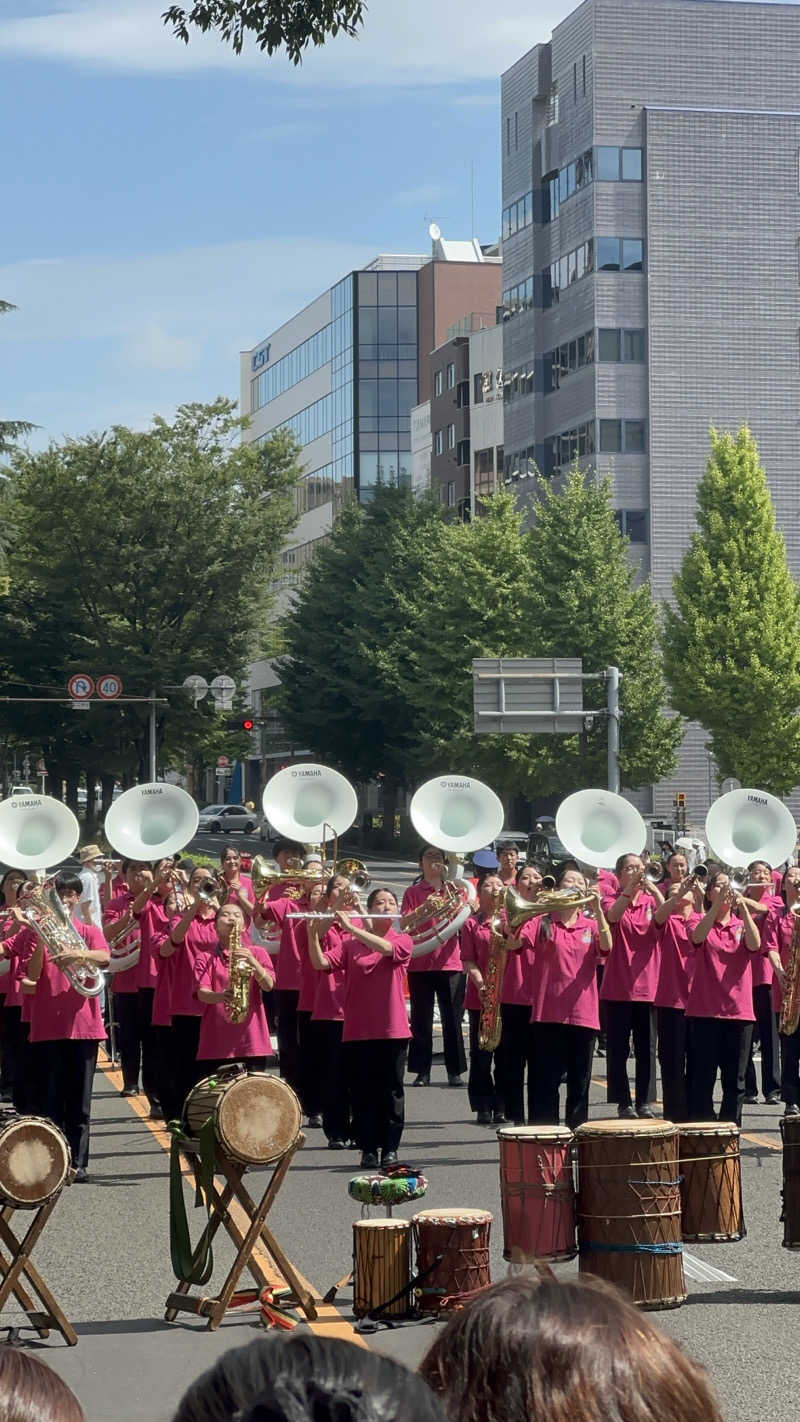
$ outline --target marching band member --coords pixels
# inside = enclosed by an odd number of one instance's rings
[[[483,1049],[480,1044],[480,1023],[484,1001],[485,980],[493,936],[492,919],[499,912],[505,886],[499,874],[487,873],[478,882],[478,909],[466,921],[461,932],[461,957],[467,976],[465,1002],[469,1023],[469,1064],[468,1093],[470,1108],[475,1112],[477,1125],[505,1124],[506,1120],[502,1096],[503,1082],[502,1057],[504,1046],[503,1036],[497,1049]]]
[[[438,1002],[443,1038],[445,1065],[450,1087],[462,1087],[466,1063],[461,1027],[465,982],[457,933],[430,953],[411,959],[408,976],[411,1010],[411,1027],[412,1041],[409,1054],[409,1070],[415,1074],[414,1086],[429,1086],[433,1051],[433,1024],[434,1002]],[[418,856],[422,877],[406,889],[402,902],[403,916],[417,908],[433,895],[441,893],[445,885],[446,863],[443,850],[427,844]]]
[[[235,902],[241,907],[249,922],[253,918],[255,897],[251,878],[241,873],[242,855],[232,846],[225,846],[220,854],[223,882],[226,887],[226,902]]]
[[[183,913],[177,912],[171,921],[169,934],[159,941],[159,957],[173,962],[169,972],[169,1011],[171,1026],[161,1087],[163,1108],[167,1120],[180,1116],[187,1095],[203,1074],[196,1063],[200,1035],[202,1008],[195,994],[196,979],[195,964],[199,952],[213,950],[217,943],[216,914],[220,906],[216,898],[217,882],[206,867],[198,866],[191,875],[188,890],[188,903]],[[167,1101],[163,1100],[166,1077],[170,1080],[166,1087]],[[163,1003],[159,1003],[159,1017],[164,1010]]]
[[[663,895],[667,895],[672,887],[681,883],[689,876],[688,862],[685,853],[681,850],[673,850],[668,856],[664,864],[664,877],[659,886]]]
[[[404,993],[404,975],[411,961],[412,939],[394,928],[398,902],[391,890],[374,889],[367,900],[367,922],[361,925],[341,909],[337,915],[345,936],[322,952],[315,924],[312,920],[308,943],[312,961],[319,971],[344,970],[344,1005],[343,1050],[351,1094],[354,1135],[360,1151],[362,1168],[377,1168],[379,1151],[381,1167],[395,1166],[404,1123],[404,1078],[409,1032]]]
[[[301,962],[301,974],[297,1008],[298,1047],[299,1055],[300,1093],[309,1128],[316,1129],[323,1127],[322,1108],[322,1079],[317,1070],[312,1043],[312,1014],[320,975],[311,962],[308,941],[308,920],[297,920],[295,937]],[[323,911],[326,887],[321,878],[318,883],[311,885],[305,897],[308,912]],[[316,861],[321,873],[322,867],[321,861]]]
[[[234,1060],[246,1063],[248,1071],[264,1071],[271,1046],[262,993],[271,991],[274,984],[271,961],[265,949],[241,941],[248,920],[245,912],[237,903],[229,902],[219,907],[214,918],[217,940],[213,947],[198,951],[194,964],[196,998],[203,1005],[197,1054],[198,1066],[205,1076]],[[234,955],[250,972],[247,1015],[240,1021],[232,1020],[231,1009],[235,1001],[232,983],[233,958],[232,937],[238,925],[240,941]]]
[[[499,875],[504,887],[515,887],[518,871],[519,851],[517,846],[513,844],[503,844],[498,851],[499,865]]]
[[[525,1076],[530,1047],[531,976],[533,964],[530,942],[524,937],[518,942],[510,935],[506,940],[509,951],[502,983],[500,1008],[502,1029],[501,1047],[502,1095],[506,1118],[516,1125],[525,1125]],[[532,863],[517,871],[516,887],[521,896],[532,902],[536,898],[542,884],[542,875]]]
[[[300,1095],[300,1068],[297,1011],[301,981],[301,960],[297,937],[298,920],[286,917],[290,911],[303,911],[303,900],[289,880],[274,884],[255,911],[255,924],[259,930],[276,923],[281,929],[280,950],[276,959],[275,994],[280,1075]],[[273,847],[273,856],[282,875],[290,874],[292,870],[302,871],[304,847],[296,841],[277,840]]]
[[[159,861],[154,875],[148,875],[141,893],[132,905],[134,915],[140,934],[140,955],[137,967],[137,994],[139,1017],[139,1032],[142,1045],[142,1075],[146,1091],[149,1084],[150,1119],[164,1119],[160,1093],[163,1071],[160,1058],[162,1039],[158,1024],[154,1024],[154,1005],[160,965],[165,963],[160,954],[160,946],[169,931],[167,903],[177,875],[172,857]]]
[[[773,990],[773,1009],[780,1015],[787,984],[787,971],[790,965],[795,931],[800,932],[800,867],[789,867],[783,875],[783,898],[779,907],[775,906],[769,912],[763,941],[774,971]],[[800,1115],[800,1022],[794,1031],[780,1033],[781,1059],[781,1094],[784,1101],[786,1115]],[[793,981],[790,985],[795,996],[800,988],[800,983]]]
[[[316,972],[316,986],[309,1039],[311,1071],[321,1085],[323,1129],[330,1149],[344,1149],[351,1137],[351,1116],[350,1087],[345,1070],[342,1042],[344,1015],[344,969],[332,966],[328,972]],[[346,906],[353,891],[350,882],[344,875],[337,875],[328,882],[325,898],[325,912]],[[316,934],[322,954],[326,955],[329,948],[341,942],[342,925],[325,920],[317,923]],[[309,961],[312,966],[309,943]]]
[[[0,880],[0,956],[9,959],[9,971],[0,977],[0,1046],[2,1053],[2,1090],[4,1099],[13,1101],[17,1111],[24,1112],[24,1096],[26,1088],[22,1063],[27,1037],[27,1026],[24,1041],[22,1035],[21,979],[18,969],[18,959],[15,953],[7,950],[16,938],[25,922],[19,910],[13,911],[26,880],[23,871],[11,868],[7,870]]]
[[[106,1039],[99,997],[85,998],[74,989],[62,968],[71,962],[89,962],[102,969],[108,966],[109,954],[101,929],[73,919],[73,925],[86,945],[85,951],[60,956],[58,965],[52,962],[42,940],[38,938],[25,968],[22,991],[32,996],[30,1022],[30,1059],[33,1067],[31,1106],[35,1113],[50,1117],[64,1133],[69,1144],[78,1182],[86,1181],[89,1152],[91,1097],[99,1041]],[[54,889],[71,914],[75,912],[83,890],[79,876],[63,872],[56,877]]]
[[[612,949],[605,962],[600,998],[606,1005],[608,1101],[617,1103],[620,1118],[653,1117],[652,1101],[655,1095],[655,1010],[653,1005],[658,981],[659,961],[659,938],[653,915],[664,899],[656,886],[650,886],[644,892],[644,864],[639,854],[624,854],[617,860],[615,871],[620,887],[618,896],[604,898],[603,908],[612,933]],[[631,1035],[633,1039],[635,1063],[635,1107],[632,1103],[627,1068]]]
[[[713,1121],[713,1092],[718,1069],[722,1086],[721,1120],[732,1121],[741,1127],[744,1073],[753,1027],[751,964],[761,949],[761,938],[745,900],[731,888],[728,874],[721,871],[711,874],[706,888],[704,916],[694,918],[690,939],[696,947],[694,968],[686,1008],[689,1031],[689,1120]],[[734,907],[740,917],[731,914]]]
[[[138,991],[138,964],[112,975],[110,986],[109,1014],[113,1012],[118,1029],[118,1045],[123,1078],[122,1096],[138,1096],[140,1071],[142,1065],[142,1040]],[[152,879],[151,865],[141,861],[122,860],[122,869],[125,887],[106,903],[103,915],[103,929],[112,944],[122,943],[139,936],[135,911],[144,906]],[[149,1055],[141,1080],[149,1101],[157,1100],[157,1084],[153,1076],[153,1060]]]
[[[606,920],[599,892],[593,891],[589,910],[569,906],[529,921],[521,932],[532,944],[530,1036],[534,1068],[529,1074],[529,1093],[532,1098],[531,1120],[535,1123],[559,1124],[559,1083],[566,1072],[566,1123],[572,1130],[587,1120],[593,1053],[600,1024],[596,966],[599,959],[612,951],[612,932]],[[588,889],[583,873],[572,868],[562,868],[557,875],[557,889],[585,895]]]
[[[677,852],[667,861],[670,874],[674,871],[674,861],[682,861],[685,875],[678,881],[670,879],[666,885],[667,897],[655,911],[655,921],[661,929],[660,965],[655,998],[658,1034],[658,1057],[661,1070],[664,1119],[676,1122],[688,1121],[687,1041],[686,1007],[696,954],[691,939],[691,932],[697,913],[702,912],[703,896],[698,881],[687,874],[685,856]]]
[[[762,951],[752,960],[753,1008],[760,1044],[762,1093],[766,1104],[775,1105],[780,1103],[780,1072],[778,1027],[772,999],[773,966],[766,950],[765,937],[770,911],[779,909],[782,905],[781,897],[774,892],[773,873],[770,864],[757,860],[748,865],[749,882],[746,890],[748,901],[760,903],[765,912],[755,916],[762,940]],[[749,1104],[757,1103],[757,1082],[753,1053],[754,1030],[751,1039],[745,1076],[745,1090],[744,1101]]]

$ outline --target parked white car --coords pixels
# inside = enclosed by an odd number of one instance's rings
[[[238,830],[248,835],[254,833],[258,826],[258,815],[243,805],[213,804],[199,810],[198,832],[225,833]]]

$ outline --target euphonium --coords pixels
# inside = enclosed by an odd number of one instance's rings
[[[264,856],[258,855],[253,860],[250,873],[256,899],[262,899],[275,884],[280,884],[286,887],[286,896],[300,898],[307,886],[319,883],[323,875],[319,872],[307,873],[301,865],[281,872]],[[295,894],[292,889],[298,890]]]
[[[63,971],[73,988],[83,997],[90,998],[100,995],[104,986],[103,974],[93,963],[70,963],[62,965],[59,960],[66,955],[86,954],[86,945],[71,920],[68,913],[54,889],[52,880],[42,884],[34,882],[25,887],[19,899],[24,917],[47,949],[50,960]]]
[[[250,1009],[250,988],[253,975],[253,969],[251,963],[241,956],[241,926],[237,917],[233,923],[228,946],[229,952],[229,989],[232,995],[225,1007],[227,1019],[233,1023],[240,1023],[244,1021]]]
[[[779,1025],[780,1032],[787,1036],[793,1034],[800,1023],[800,911],[800,904],[790,910],[794,915],[794,924],[788,962],[785,971],[785,981]]]
[[[330,877],[337,875],[346,876],[355,890],[362,890],[367,888],[370,882],[370,875],[364,862],[354,857],[346,857],[335,861],[331,868]]]
[[[559,911],[568,911],[584,907],[592,902],[593,894],[575,889],[541,889],[534,901],[527,900],[512,887],[506,889],[504,904],[508,925],[511,931],[515,932],[527,922],[530,918]]]

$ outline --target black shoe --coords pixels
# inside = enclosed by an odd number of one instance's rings
[[[493,1116],[493,1124],[496,1126],[508,1125],[508,1118],[501,1112],[495,1112]]]
[[[122,1097],[135,1097],[139,1094],[137,1086],[126,1086],[120,1093]]]
[[[88,1183],[88,1175],[86,1167],[80,1167],[76,1170],[74,1183]]]
[[[381,1168],[397,1166],[398,1162],[398,1156],[396,1150],[384,1150],[381,1154]]]
[[[637,1112],[631,1104],[626,1106],[618,1106],[618,1118],[628,1120],[637,1119]]]
[[[307,1122],[308,1128],[315,1129],[321,1129],[323,1124],[321,1114],[314,1114],[309,1116]]]
[[[149,1113],[149,1120],[162,1121],[165,1119],[162,1107],[161,1107],[160,1103],[151,1103]]]
[[[346,1149],[346,1145],[345,1141],[339,1138],[333,1138],[328,1140],[328,1149],[333,1150],[342,1150]]]
[[[800,1115],[800,1107],[795,1103],[787,1103],[785,1107],[784,1116],[796,1116]]]
[[[378,1169],[378,1157],[376,1153],[368,1152],[362,1152],[360,1164],[362,1169]]]
[[[430,1084],[430,1079],[429,1075],[423,1073],[416,1076],[411,1086],[418,1087],[428,1087]]]
[[[765,1104],[772,1105],[777,1105],[781,1104],[781,1098],[779,1090],[776,1090],[769,1093],[765,1098]]]
[[[463,1088],[465,1085],[462,1074],[453,1074],[448,1076],[448,1087]]]
[[[639,1118],[646,1119],[655,1119],[655,1113],[649,1104],[645,1103],[644,1105],[635,1107],[635,1113]]]
[[[744,1095],[743,1100],[743,1104],[752,1105],[757,1105],[759,1100],[757,1092]]]
[[[480,1126],[492,1125],[493,1123],[492,1113],[489,1111],[478,1111],[476,1118],[476,1123]]]

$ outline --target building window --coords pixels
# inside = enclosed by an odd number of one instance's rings
[[[455,376],[455,364],[452,362],[447,364],[447,388],[450,389],[454,388],[456,383]]]
[[[510,154],[511,148],[511,121],[510,116],[507,116],[506,121],[506,151],[507,155]]]
[[[456,501],[455,490],[456,488],[455,481],[449,481],[447,484],[447,492],[446,501],[447,505],[451,507],[455,506]]]
[[[621,420],[599,419],[599,452],[604,453],[622,452],[622,424]]]
[[[633,328],[622,330],[622,359],[626,362],[644,362],[646,358],[646,349],[645,330]]]
[[[485,377],[483,372],[476,372],[473,377],[473,404],[479,404],[483,403],[484,397],[484,381]],[[489,377],[491,380],[491,372],[488,372]]]
[[[644,453],[646,446],[646,423],[642,420],[625,420],[624,425],[624,448],[627,453]]]
[[[598,333],[598,361],[603,362],[643,363],[646,359],[646,347],[645,330],[637,328],[616,329],[612,328],[599,328]]]
[[[638,148],[623,148],[621,150],[621,175],[622,181],[642,181],[642,150]]]
[[[601,453],[644,453],[646,449],[646,420],[628,420],[600,419],[598,448]]]
[[[577,92],[578,87],[577,70],[578,68],[576,60],[573,64],[573,91],[574,101],[577,102],[578,93]]]
[[[597,247],[597,271],[617,271],[621,270],[620,259],[620,238],[600,236],[596,239]]]
[[[434,453],[440,456],[443,452],[443,431],[440,429],[434,433]]]
[[[582,57],[582,93],[585,98],[586,95],[586,57],[585,53]]]
[[[643,271],[643,239],[622,238],[622,270],[627,271]]]
[[[515,112],[514,117],[515,148],[515,150],[518,149],[519,141],[519,125],[518,121],[519,117],[518,112]]]
[[[456,428],[454,423],[449,423],[447,430],[447,445],[449,450],[454,450],[456,443]]]
[[[443,376],[441,368],[434,373],[434,396],[436,397],[441,396],[443,387]]]
[[[620,362],[620,339],[621,333],[618,329],[600,328],[598,332],[598,361],[603,362]]]
[[[618,181],[620,174],[620,162],[619,151],[618,147],[598,146],[595,149],[595,171],[597,181]]]
[[[615,511],[615,518],[622,534],[628,537],[632,543],[648,543],[648,516],[646,510],[627,510],[621,509]]]

